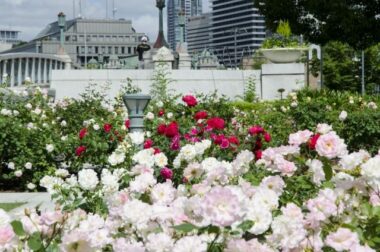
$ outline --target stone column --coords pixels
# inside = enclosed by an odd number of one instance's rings
[[[25,78],[24,79],[28,78],[29,77],[30,79],[29,68],[29,58],[24,59],[26,60],[25,65]]]
[[[46,85],[47,81],[47,59],[44,59],[44,63],[43,76],[43,80]]]
[[[32,59],[32,68],[31,79],[33,83],[36,83],[35,68],[35,64],[36,64],[34,56]]]
[[[6,74],[7,72],[7,62],[9,61],[5,60],[3,62],[3,70],[2,75]]]
[[[41,60],[43,59],[39,58],[38,59],[37,74],[37,82],[35,82],[39,84],[42,83],[42,71],[41,67],[42,68],[41,64]]]
[[[58,68],[58,62],[56,59],[54,62],[54,69],[57,70]]]
[[[11,67],[10,82],[10,86],[13,87],[15,83],[15,75],[14,77],[15,73],[14,68],[15,60],[13,59],[11,59]]]
[[[17,86],[21,86],[22,82],[22,58],[19,58],[18,61],[18,69],[17,82]]]
[[[49,61],[49,70],[48,74],[49,78],[48,76],[49,82],[49,84],[52,77],[53,64],[53,60],[51,58]]]

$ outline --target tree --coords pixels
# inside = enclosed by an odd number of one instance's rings
[[[376,43],[380,42],[380,0],[255,0],[254,4],[265,17],[267,27],[274,32],[280,20],[288,20],[294,33],[300,35],[304,35],[306,39],[313,43],[325,45],[329,41],[341,41],[347,43],[356,49],[364,49]]]

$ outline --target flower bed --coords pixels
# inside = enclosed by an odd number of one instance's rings
[[[1,122],[23,130],[19,140],[11,143],[20,150],[29,150],[24,152],[9,152],[5,175],[12,176],[22,165],[25,178],[37,180],[40,187],[46,189],[57,204],[56,212],[42,212],[28,208],[23,215],[13,222],[4,211],[0,210],[0,250],[67,251],[376,251],[380,249],[379,231],[380,221],[380,153],[371,154],[364,150],[352,151],[331,125],[321,122],[286,135],[286,140],[277,138],[286,134],[275,130],[280,126],[261,122],[260,115],[233,109],[224,98],[185,95],[180,104],[174,102],[176,97],[152,102],[146,117],[146,131],[142,133],[130,133],[120,103],[110,107],[99,94],[53,105],[38,91],[32,103],[27,100],[4,108]],[[351,117],[351,110],[346,114],[340,112],[335,115],[342,124]],[[292,107],[297,115],[298,104],[275,112],[283,118]],[[302,103],[303,99],[301,94],[281,102]],[[25,159],[24,154],[43,149],[37,155]],[[376,112],[376,108],[361,104],[360,109]],[[34,139],[45,140],[32,145]],[[16,133],[10,131],[2,137]],[[19,117],[15,110],[24,115]]]

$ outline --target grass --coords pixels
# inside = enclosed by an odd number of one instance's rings
[[[12,202],[10,203],[0,203],[0,208],[6,211],[7,212],[8,212],[23,205],[27,203],[28,202]]]

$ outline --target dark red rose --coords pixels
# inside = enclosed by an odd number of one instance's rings
[[[223,135],[215,135],[217,136],[212,136],[212,139],[214,139],[214,143],[218,145],[222,145],[221,144],[223,140],[224,138],[225,140],[225,136]]]
[[[173,176],[173,171],[170,169],[166,167],[164,169],[163,167],[160,171],[160,174],[163,178],[167,180],[171,180]]]
[[[107,123],[108,124],[104,124],[103,128],[106,133],[109,133],[111,131],[112,127],[112,125]]]
[[[166,128],[165,134],[167,136],[165,137],[172,138],[178,135],[179,133],[178,125],[177,122],[171,122]]]
[[[161,153],[161,150],[158,148],[154,148],[154,155]]]
[[[185,177],[182,178],[182,183],[187,184],[189,182],[187,178]]]
[[[170,149],[173,150],[179,150],[180,148],[180,139],[179,135],[175,135],[177,136],[173,137],[170,145]]]
[[[208,113],[205,111],[201,111],[197,112],[194,116],[194,119],[198,121],[198,120],[202,119],[206,119],[208,117]]]
[[[228,139],[231,144],[239,145],[240,143],[239,144],[239,139],[235,136],[230,136]]]
[[[166,131],[167,126],[164,124],[160,124],[157,128],[157,133],[161,135],[164,135]]]
[[[256,150],[254,154],[255,154],[255,160],[260,160],[262,157],[262,151],[260,150]]]
[[[144,146],[143,144],[144,149],[148,149],[152,147],[153,145],[153,141],[151,139],[147,139],[144,144]]]
[[[79,135],[79,139],[82,140],[85,136],[87,133],[87,128],[84,128],[80,130]]]
[[[258,150],[262,148],[262,143],[260,139],[256,140],[255,146],[255,150]]]
[[[270,142],[271,140],[271,135],[269,133],[265,132],[264,135],[264,139],[266,142]]]
[[[128,119],[126,120],[125,121],[125,126],[128,130],[130,127],[130,120]]]
[[[220,130],[224,129],[225,125],[225,123],[223,119],[218,117],[213,117],[215,118],[210,118],[207,122],[208,127],[212,129],[219,130]]]
[[[314,150],[318,139],[319,139],[320,135],[321,134],[317,134],[313,136],[312,136],[309,141],[309,148],[313,150]]]
[[[191,95],[185,95],[187,96],[183,96],[182,100],[188,105],[186,106],[193,107],[197,105],[197,101],[195,97]]]
[[[256,125],[250,128],[249,129],[248,131],[250,135],[255,135],[259,134],[264,133],[264,129],[260,126],[258,125]]]
[[[160,117],[164,115],[165,113],[164,109],[160,109],[158,113],[158,117],[159,115]]]
[[[84,146],[79,146],[76,150],[75,152],[76,156],[80,156],[86,151],[86,147]]]

